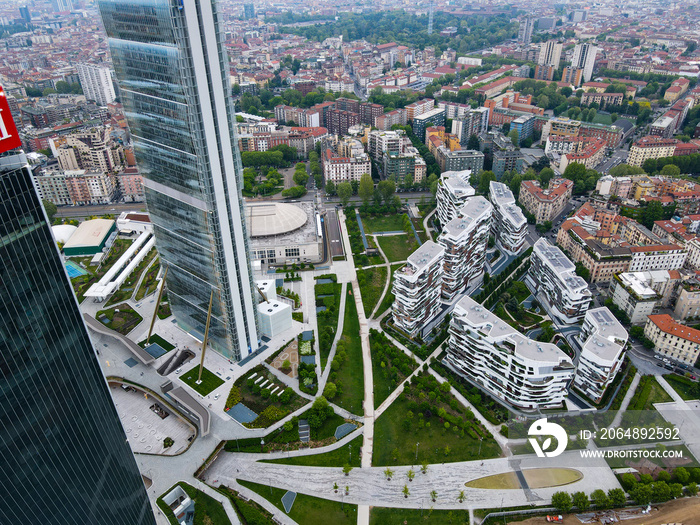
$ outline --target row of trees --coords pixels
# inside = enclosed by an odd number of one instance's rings
[[[642,166],[645,172],[651,175],[661,172],[665,169],[673,169],[666,167],[670,165],[675,166],[678,170],[673,170],[673,173],[694,174],[700,174],[700,154],[696,153],[691,155],[668,157],[655,159],[647,159]]]
[[[591,493],[590,498],[586,493],[581,491],[571,494],[564,491],[560,491],[553,494],[552,499],[552,505],[558,510],[563,513],[567,513],[574,508],[579,512],[585,512],[590,509],[592,503],[597,510],[622,507],[626,505],[627,499],[625,493],[622,489],[617,488],[610,489],[607,493],[601,489],[597,489]]]

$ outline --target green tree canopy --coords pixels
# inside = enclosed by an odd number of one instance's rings
[[[349,182],[342,182],[337,185],[336,191],[341,202],[343,206],[347,205],[353,193],[352,186]]]
[[[358,193],[362,201],[365,205],[369,204],[374,192],[374,185],[371,176],[366,173],[361,176],[359,184]]]

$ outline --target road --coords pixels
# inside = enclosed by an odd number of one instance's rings
[[[146,211],[146,203],[122,203],[91,206],[68,206],[58,207],[55,217],[68,218],[77,218],[93,216],[99,216],[109,214],[116,216],[126,211]]]
[[[626,162],[628,154],[626,150],[621,149],[619,150],[615,150],[612,156],[606,159],[598,165],[594,168],[601,173],[607,174],[610,169],[622,163]]]

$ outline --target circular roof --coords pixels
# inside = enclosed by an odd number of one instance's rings
[[[58,242],[65,244],[70,238],[77,229],[76,226],[65,224],[60,225],[55,225],[51,227],[55,239]]]
[[[283,203],[269,203],[261,204],[253,203],[247,205],[247,225],[251,237],[262,237],[285,234],[301,228],[307,222],[307,216],[304,210],[291,204]]]

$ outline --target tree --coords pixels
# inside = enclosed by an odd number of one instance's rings
[[[394,471],[388,467],[384,470],[384,474],[388,481],[393,477]]]
[[[352,189],[352,185],[348,182],[343,182],[337,185],[337,193],[343,206],[347,205],[353,192]]]
[[[577,508],[579,512],[584,512],[589,509],[590,503],[587,494],[584,492],[581,491],[574,493],[572,497],[572,501],[573,505]]]
[[[478,192],[484,195],[488,194],[490,190],[490,182],[496,180],[496,177],[493,171],[482,171],[478,177]]]
[[[461,489],[457,498],[459,502],[459,503],[463,503],[466,498],[465,492],[462,490]]]
[[[337,392],[337,387],[335,383],[331,382],[327,382],[323,392],[323,396],[328,399],[332,399],[336,396]]]
[[[433,490],[430,493],[431,500],[434,502],[436,502],[438,495],[437,491]]]
[[[509,131],[508,136],[511,140],[514,146],[518,147],[520,143],[519,140],[519,134],[517,130],[513,129]]]
[[[658,201],[650,201],[645,208],[642,213],[642,217],[640,222],[649,229],[651,230],[654,226],[655,221],[662,220],[664,216],[664,212],[663,205]]]
[[[647,484],[637,484],[629,490],[630,497],[634,500],[636,504],[641,505],[646,505],[650,503],[652,498],[652,486]]]
[[[542,187],[547,187],[551,179],[554,178],[554,172],[551,168],[547,167],[542,169],[539,174],[540,182]]]
[[[385,203],[388,203],[395,191],[395,185],[394,181],[390,180],[383,180],[378,183],[377,187],[382,196]]]
[[[576,274],[581,277],[586,281],[590,281],[590,272],[582,263],[578,262],[576,264]]]
[[[342,469],[345,476],[349,476],[349,474],[353,469],[353,467],[348,464],[345,464]]]
[[[328,195],[335,195],[336,193],[336,186],[335,184],[332,180],[327,182],[325,186],[325,190]]]
[[[426,474],[428,470],[429,464],[427,460],[424,460],[421,465],[421,472],[424,474]],[[450,383],[445,383],[448,384]]]
[[[606,494],[602,489],[597,489],[592,492],[590,497],[591,503],[593,503],[598,510],[607,509],[610,505],[610,500]]]
[[[480,148],[480,143],[477,135],[476,134],[472,134],[469,138],[467,144],[466,149],[471,150],[479,150]]]
[[[411,469],[410,468],[407,472],[407,476],[409,480],[409,481],[413,481],[413,480],[415,476],[415,472]]]
[[[43,198],[42,203],[45,211],[48,217],[50,223],[52,221],[54,217],[57,212],[57,206],[51,201]]]
[[[309,177],[306,171],[302,171],[298,170],[297,172],[296,170],[293,176],[294,183],[300,186],[306,186]]]
[[[366,173],[361,176],[358,190],[358,194],[362,201],[365,205],[369,204],[374,192],[374,185],[371,176]]]
[[[620,488],[616,488],[608,490],[608,496],[610,503],[612,507],[623,507],[626,503],[626,498],[624,490]]]
[[[661,170],[661,175],[672,177],[677,177],[680,175],[681,171],[679,167],[673,164],[666,164]]]
[[[687,484],[690,478],[690,474],[685,467],[677,467],[674,471],[674,476],[676,480],[684,485]]]
[[[554,493],[552,497],[552,505],[558,510],[564,513],[568,513],[572,507],[572,500],[570,494],[567,492],[559,491]]]
[[[692,482],[686,486],[686,490],[689,496],[693,496],[697,495],[698,491],[698,487],[696,483]]]
[[[409,485],[404,485],[404,487],[402,490],[402,492],[405,498],[409,498],[407,497],[411,494],[410,493],[408,486]]]

